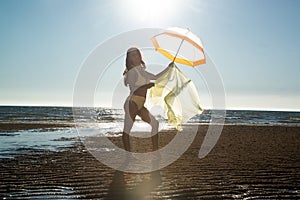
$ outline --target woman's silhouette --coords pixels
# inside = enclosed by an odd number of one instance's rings
[[[124,126],[122,138],[125,150],[130,151],[131,150],[130,146],[129,135],[136,117],[137,115],[141,117],[141,119],[151,125],[152,129],[151,131],[152,139],[152,147],[153,151],[158,150],[158,129],[159,123],[144,105],[146,98],[147,90],[153,86],[154,86],[154,83],[151,83],[150,80],[155,80],[165,73],[171,65],[171,64],[161,72],[159,74],[155,75],[146,71],[146,66],[144,61],[143,61],[141,53],[139,49],[135,47],[131,47],[133,48],[128,49],[126,57],[126,68],[123,74],[124,76],[124,84],[130,88],[130,94],[127,98],[124,104],[125,116],[124,122]]]

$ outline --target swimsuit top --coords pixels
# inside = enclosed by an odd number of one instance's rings
[[[150,84],[150,80],[154,80],[155,79],[155,75],[146,71],[144,67],[142,65],[131,68],[128,72],[125,78],[125,83],[127,83],[129,84],[130,92],[131,94],[140,87],[146,84]]]

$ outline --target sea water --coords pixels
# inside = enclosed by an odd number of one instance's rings
[[[100,136],[120,137],[123,127],[124,113],[122,109],[102,108],[77,108],[77,112],[74,113],[74,108],[70,107],[49,107],[27,106],[0,106],[0,124],[31,124],[56,124],[58,127],[23,130],[13,131],[4,131],[0,132],[0,158],[10,158],[16,155],[31,153],[43,153],[46,151],[61,151],[66,147],[72,146],[76,142],[85,137],[95,135]],[[226,110],[225,125],[241,125],[270,126],[274,125],[285,126],[300,126],[300,112],[268,111],[236,110]],[[205,110],[202,114],[197,115],[188,121],[187,124],[206,125],[210,125],[212,112],[211,110]],[[150,131],[150,126],[138,119],[133,130],[137,129],[139,130]],[[160,129],[169,129],[166,119],[160,115],[155,116],[160,122]],[[72,125],[69,127],[61,127],[60,124],[67,125]]]

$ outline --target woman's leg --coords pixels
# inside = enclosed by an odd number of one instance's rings
[[[123,144],[126,151],[130,151],[131,150],[130,146],[129,135],[132,128],[133,124],[135,120],[135,118],[138,112],[138,110],[137,106],[134,102],[130,101],[126,101],[124,105],[125,114],[124,125],[122,137]]]
[[[158,120],[156,120],[154,116],[149,112],[147,108],[144,107],[139,110],[138,114],[141,118],[144,121],[151,125],[152,129],[151,133],[152,137],[151,136],[152,141],[152,145],[153,151],[159,150],[158,149],[158,130],[159,124]]]

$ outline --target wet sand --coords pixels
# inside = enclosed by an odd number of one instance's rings
[[[207,126],[200,126],[196,138],[188,150],[175,162],[159,171],[153,173],[137,174],[123,173],[112,169],[97,161],[85,148],[80,142],[62,152],[45,151],[30,155],[21,155],[11,159],[0,159],[0,198],[13,199],[117,199],[271,199],[300,199],[300,127],[262,126],[236,126],[226,125],[223,130],[221,137],[212,151],[203,159],[198,158],[199,149],[207,130]],[[168,131],[160,135],[160,148],[173,138],[176,132]],[[146,145],[139,145],[137,139],[133,139],[137,149],[144,149]],[[121,144],[121,138],[113,138],[115,143]]]

